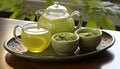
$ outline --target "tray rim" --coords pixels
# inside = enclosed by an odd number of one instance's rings
[[[102,32],[112,37],[112,39],[111,43],[104,48],[99,50],[94,51],[87,53],[79,55],[73,56],[75,55],[69,56],[63,56],[65,57],[61,56],[57,57],[59,56],[55,57],[57,56],[41,56],[37,57],[33,56],[26,56],[28,55],[24,56],[26,55],[21,55],[20,53],[16,53],[10,50],[9,49],[7,44],[10,40],[14,38],[14,36],[9,38],[10,39],[8,39],[3,43],[4,47],[8,52],[9,53],[10,53],[18,57],[24,58],[32,60],[46,61],[64,61],[74,59],[72,60],[77,59],[83,57],[89,56],[90,55],[94,55],[95,54],[106,50],[112,46],[114,45],[112,44],[114,44],[116,39],[115,38],[112,34],[107,32],[103,30],[102,31]],[[20,36],[19,34],[18,36]]]

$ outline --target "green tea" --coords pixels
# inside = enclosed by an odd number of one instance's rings
[[[49,30],[42,28],[37,29],[37,28],[32,27],[30,28],[23,29],[25,30],[22,32],[21,38],[23,45],[27,48],[29,48],[27,49],[31,52],[42,52],[50,45],[51,39],[51,35],[49,31]]]
[[[39,23],[45,23],[43,24],[47,23],[51,24],[51,33],[52,35],[56,33],[63,32],[73,32],[74,26],[74,20],[71,18],[61,18],[57,19],[56,17],[56,19],[52,18],[48,18],[44,16],[41,16],[38,22],[38,27],[41,27],[41,24]]]

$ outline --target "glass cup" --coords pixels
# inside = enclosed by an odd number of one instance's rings
[[[21,37],[21,41],[24,46],[31,52],[37,53],[38,52],[42,52],[50,45],[51,39],[51,35],[50,31],[48,27],[43,27],[43,26],[38,28],[37,25],[37,23],[28,23],[30,24],[25,24],[23,27],[17,26],[14,28],[14,36],[17,41],[19,41],[19,39],[16,35],[17,28],[21,28],[22,30]],[[47,24],[46,26],[48,26]]]

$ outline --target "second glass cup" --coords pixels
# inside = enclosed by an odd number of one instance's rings
[[[28,23],[30,24],[26,24],[23,26],[24,27],[16,26],[14,30],[14,35],[17,41],[18,39],[16,35],[16,31],[18,27],[20,27],[22,29],[21,40],[21,41],[26,48],[31,52],[37,53],[38,52],[42,52],[50,45],[51,39],[51,35],[50,31],[48,27],[39,27],[38,29],[37,24],[38,23]],[[46,26],[48,26],[47,24]]]

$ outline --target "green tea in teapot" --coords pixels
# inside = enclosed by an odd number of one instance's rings
[[[61,32],[73,32],[74,26],[74,20],[72,18],[68,19],[64,18],[58,19],[49,19],[44,16],[42,16],[39,20],[39,22],[44,23],[48,23],[52,24],[51,29],[51,34],[53,34]],[[38,27],[40,27],[40,23],[38,23]]]

